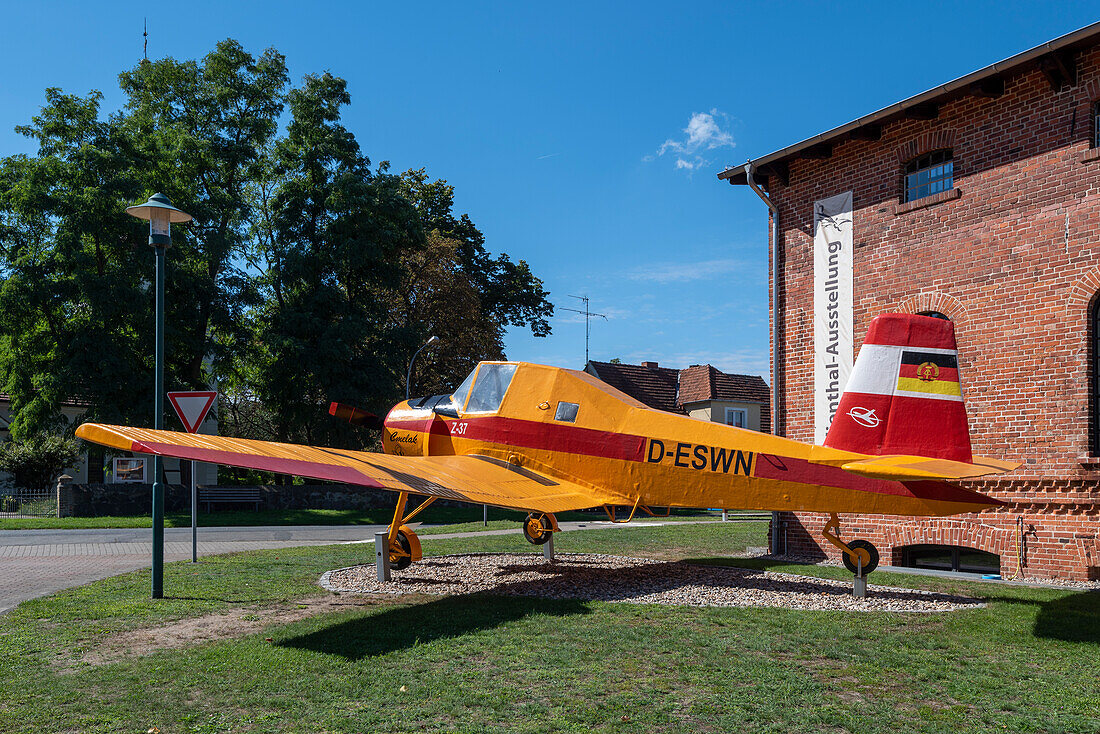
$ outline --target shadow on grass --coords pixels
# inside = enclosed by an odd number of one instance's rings
[[[1100,645],[1100,591],[1074,592],[1070,589],[1056,599],[1045,601],[998,593],[1003,587],[997,584],[989,584],[989,593],[978,595],[989,602],[1036,606],[1038,609],[1032,633],[1039,638]],[[784,566],[802,565],[780,559],[749,558],[739,559],[717,557],[693,559],[687,562],[721,566],[730,566],[763,570]],[[872,583],[890,585],[889,575],[873,574]],[[964,583],[979,584],[983,582],[968,580]],[[954,579],[944,578],[937,580],[950,581]]]
[[[1050,602],[1042,603],[1034,625],[1034,634],[1038,637],[1073,642],[1082,642],[1100,646],[1100,591],[1093,591],[1068,594]]]
[[[579,600],[555,600],[501,597],[474,594],[445,598],[417,605],[394,607],[380,613],[370,614],[336,624],[315,632],[277,642],[278,646],[324,653],[341,657],[351,661],[408,649],[420,644],[457,637],[495,628],[534,615],[564,616],[589,613],[587,604]]]

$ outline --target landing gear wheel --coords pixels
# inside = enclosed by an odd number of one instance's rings
[[[538,545],[542,545],[549,541],[552,535],[553,524],[548,516],[544,514],[538,515],[532,513],[528,515],[524,523],[523,528],[524,535],[528,542]]]
[[[421,548],[418,537],[410,528],[402,525],[398,530],[394,539],[390,544],[389,562],[392,569],[402,570],[408,567],[412,562],[421,560],[422,555]]]
[[[854,551],[863,556],[862,572],[865,576],[876,569],[879,563],[880,558],[879,553],[875,546],[868,541],[861,539],[856,539],[847,544]],[[851,559],[848,553],[842,553],[842,559],[844,564],[847,569],[854,574],[857,574],[860,570],[856,563]]]

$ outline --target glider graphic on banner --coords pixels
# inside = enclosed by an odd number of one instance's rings
[[[196,434],[217,397],[218,392],[210,391],[196,391],[194,392],[169,392],[167,395],[177,414],[183,423],[187,432]]]
[[[814,202],[814,332],[815,444],[823,444],[852,370],[853,360],[853,239],[852,191]]]

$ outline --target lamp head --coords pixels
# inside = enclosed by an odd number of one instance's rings
[[[129,207],[125,210],[127,214],[150,222],[150,229],[149,244],[156,247],[166,247],[170,245],[171,223],[184,223],[192,220],[192,216],[173,206],[167,196],[160,193],[150,196],[146,203]]]

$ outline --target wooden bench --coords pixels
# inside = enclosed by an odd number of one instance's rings
[[[209,488],[199,488],[198,493],[199,504],[205,503],[207,512],[211,512],[211,506],[215,504],[252,504],[257,511],[262,501],[260,488],[233,488],[211,487]]]

